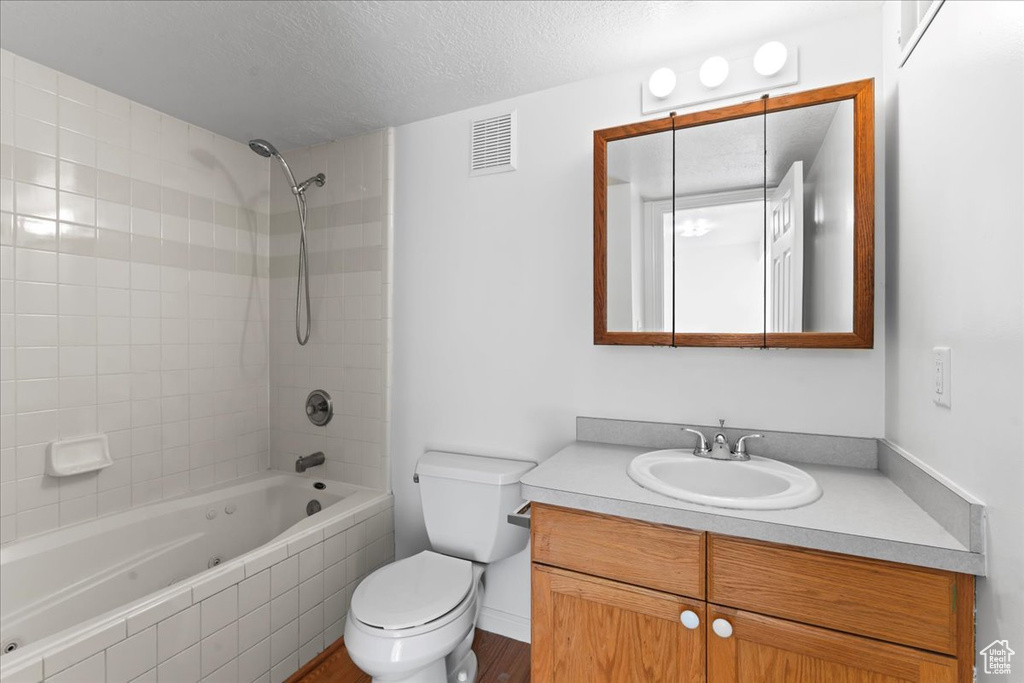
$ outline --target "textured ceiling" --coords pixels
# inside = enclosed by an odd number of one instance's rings
[[[673,141],[675,145],[675,185],[677,197],[760,187],[767,180],[768,187],[776,187],[796,160],[804,161],[806,171],[814,160],[840,107],[851,108],[853,103],[845,101],[818,105],[769,114],[766,123],[761,115],[672,131],[613,141],[608,144],[608,177],[617,181],[633,183],[642,199],[664,199],[672,196]]]
[[[739,44],[860,12],[866,2],[352,2],[277,1],[257,2],[184,1],[110,2],[86,1],[18,2],[0,1],[0,44],[6,49],[236,140],[263,136],[285,150],[392,125],[398,125],[618,70],[725,45]]]

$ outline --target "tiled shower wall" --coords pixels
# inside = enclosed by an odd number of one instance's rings
[[[389,464],[387,458],[391,265],[393,130],[384,130],[284,154],[299,182],[321,171],[327,174],[326,186],[307,190],[309,205],[307,228],[313,329],[307,346],[300,346],[295,339],[295,307],[299,230],[298,211],[283,172],[275,166],[271,171],[270,309],[271,315],[270,429],[274,468],[293,471],[296,457],[323,450],[327,459],[324,476],[356,484],[389,490]],[[336,416],[326,427],[314,427],[304,413],[305,398],[312,389],[325,389],[332,397]]]
[[[269,163],[244,146],[3,51],[0,108],[0,197],[0,542],[140,505],[269,467],[268,435],[269,329]],[[99,431],[108,433],[115,464],[99,472],[57,479],[43,473],[47,442]]]

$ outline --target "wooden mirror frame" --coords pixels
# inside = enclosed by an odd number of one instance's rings
[[[873,78],[803,92],[761,99],[711,110],[618,126],[594,131],[594,345],[648,345],[698,347],[827,348],[873,349],[874,319],[874,147],[875,143]],[[854,128],[854,245],[853,332],[688,333],[607,331],[607,142],[839,101],[852,99]]]

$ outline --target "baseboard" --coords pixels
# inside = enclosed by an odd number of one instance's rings
[[[477,627],[485,631],[526,643],[530,643],[530,619],[491,608],[483,607],[478,618]]]

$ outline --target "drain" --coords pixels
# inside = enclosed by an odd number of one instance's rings
[[[18,649],[20,642],[16,640],[12,640],[4,644],[2,650],[3,654],[8,654]]]
[[[306,509],[307,516],[310,516],[320,511],[322,507],[319,501],[314,499],[307,504]]]
[[[209,559],[208,564],[208,568],[212,568],[217,566],[223,561],[219,555],[215,555]]]
[[[315,482],[314,484],[314,488],[318,490],[323,490],[326,488],[326,484],[322,482]]]

